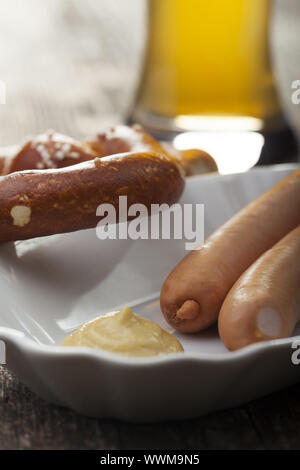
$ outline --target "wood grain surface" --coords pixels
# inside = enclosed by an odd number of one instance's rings
[[[6,81],[7,95],[6,105],[0,105],[0,146],[15,143],[29,134],[34,134],[51,128],[78,138],[92,133],[104,124],[111,124],[124,119],[131,102],[138,75],[145,34],[145,9],[143,0],[44,0],[0,0],[0,79]],[[4,367],[0,367],[0,449],[225,449],[300,449],[300,385],[291,388],[235,409],[216,413],[194,420],[151,425],[133,425],[111,420],[100,420],[83,417],[71,411],[48,404],[29,391]]]

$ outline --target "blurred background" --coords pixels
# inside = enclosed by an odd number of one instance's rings
[[[300,104],[292,104],[292,82],[300,79],[300,0],[234,0],[209,2],[216,9],[205,10],[205,0],[149,0],[147,9],[147,0],[0,0],[0,79],[6,83],[6,105],[0,105],[0,146],[16,143],[28,135],[51,129],[79,138],[95,133],[103,126],[121,122],[140,121],[156,135],[166,139],[174,139],[179,148],[198,146],[211,152],[216,159],[223,173],[246,170],[258,161],[263,144],[271,135],[270,145],[262,163],[286,162],[298,159],[294,139],[300,140]],[[252,80],[247,90],[250,105],[241,112],[243,126],[227,119],[235,117],[245,96],[246,82]],[[226,47],[234,38],[234,26],[240,37],[247,37],[246,43],[238,42],[238,62]],[[213,70],[219,78],[218,99],[212,109],[202,107],[206,97],[208,106],[213,105],[214,87],[210,86]],[[232,23],[236,5],[249,4],[241,22]],[[219,118],[218,104],[222,118],[226,115],[226,125],[220,128],[220,120],[203,120],[207,115]],[[255,99],[260,114],[258,120],[252,105]],[[192,108],[185,98],[188,90],[193,101]],[[229,88],[233,94],[241,89],[241,95],[225,96]],[[214,46],[209,31],[219,31],[219,37],[214,33]],[[266,77],[260,87],[256,86],[262,76]],[[209,68],[214,53],[217,61]],[[221,106],[222,91],[225,97]],[[177,10],[172,10],[177,3]]]

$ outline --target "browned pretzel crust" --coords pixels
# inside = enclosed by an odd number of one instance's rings
[[[177,201],[181,195],[184,188],[184,178],[178,165],[170,158],[164,155],[153,153],[126,153],[102,158],[98,158],[64,168],[56,169],[21,171],[0,177],[0,242],[14,241],[58,233],[62,233],[95,227],[100,218],[96,216],[96,209],[100,203],[110,203],[118,210],[118,197],[125,194],[128,198],[128,205],[139,203],[143,204],[149,209],[151,204],[159,204],[164,203],[171,204]]]
[[[19,171],[31,169],[49,169],[62,168],[95,158],[127,152],[155,152],[173,157],[181,166],[186,176],[217,171],[216,163],[210,155],[199,149],[180,151],[176,149],[169,143],[161,144],[138,126],[117,125],[113,127],[109,127],[92,137],[88,138],[81,142],[67,136],[51,131],[39,135],[33,138],[28,138],[21,146],[13,146],[0,150],[0,175],[4,175]]]

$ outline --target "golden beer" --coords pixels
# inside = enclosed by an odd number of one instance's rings
[[[280,120],[280,108],[274,83],[269,54],[269,36],[270,0],[149,0],[149,12],[148,39],[142,76],[133,113],[132,120],[139,122],[152,131],[185,130],[256,130],[277,128]]]

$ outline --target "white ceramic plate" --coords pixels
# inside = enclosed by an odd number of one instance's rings
[[[297,382],[300,378],[300,368],[291,363],[292,339],[277,340],[251,346],[234,353],[228,352],[220,340],[214,327],[199,335],[177,335],[185,349],[186,353],[147,359],[132,359],[85,348],[63,348],[58,345],[68,333],[86,321],[127,304],[133,307],[135,312],[151,319],[168,329],[160,313],[158,297],[162,282],[168,273],[185,253],[183,241],[115,241],[98,241],[93,230],[3,245],[0,249],[0,339],[5,341],[7,366],[30,388],[49,401],[72,408],[83,414],[101,417],[113,417],[133,421],[154,421],[195,417],[213,410],[234,406]],[[222,176],[210,175],[188,179],[182,202],[205,203],[205,231],[207,235],[242,207],[291,172],[297,166],[288,165],[256,169],[244,174]]]

